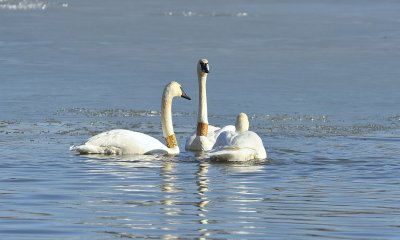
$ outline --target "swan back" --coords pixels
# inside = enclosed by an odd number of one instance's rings
[[[101,154],[113,155],[132,154],[139,154],[143,155],[148,154],[172,154],[176,152],[176,150],[169,149],[158,140],[146,134],[122,129],[116,129],[101,133],[90,138],[88,140],[84,145],[74,147],[73,150],[77,151],[81,154],[90,154],[94,153]],[[177,149],[177,150],[179,154],[179,149]]]

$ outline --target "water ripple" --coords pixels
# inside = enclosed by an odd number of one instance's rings
[[[367,118],[352,124],[337,119],[333,116],[292,114],[264,115],[253,115],[251,120],[253,129],[261,134],[271,157],[267,160],[242,163],[217,163],[206,160],[184,151],[178,157],[148,156],[79,156],[68,151],[69,143],[83,141],[89,136],[99,131],[122,127],[138,130],[161,137],[159,112],[117,109],[99,110],[73,108],[63,109],[41,121],[0,121],[0,136],[8,138],[2,145],[3,156],[0,166],[4,170],[0,180],[1,205],[0,210],[1,234],[4,238],[13,235],[22,236],[27,235],[45,239],[51,236],[69,236],[73,234],[89,238],[96,238],[100,235],[106,239],[118,237],[131,238],[273,238],[308,238],[312,236],[323,238],[367,238],[376,232],[376,238],[391,238],[400,227],[396,219],[400,210],[397,200],[399,180],[396,173],[400,170],[397,160],[398,144],[393,135],[399,134],[398,117]],[[178,113],[174,117],[176,121],[179,141],[182,145],[186,135],[193,130],[196,113]],[[228,122],[234,119],[234,115],[224,116],[211,116],[221,122]],[[35,229],[51,229],[53,231],[40,233]]]
[[[178,12],[168,11],[163,13],[162,15],[165,16],[169,16],[188,17],[245,17],[249,16],[249,13],[245,12],[231,12],[233,13],[225,12],[207,12],[209,13],[192,11],[188,10],[190,11],[184,11]]]

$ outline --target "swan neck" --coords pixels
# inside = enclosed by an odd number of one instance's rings
[[[249,123],[247,115],[245,113],[241,113],[239,114],[238,114],[235,125],[236,132],[244,132],[249,130]]]
[[[163,137],[164,137],[167,143],[167,147],[169,148],[173,148],[177,146],[176,138],[175,135],[172,122],[172,99],[173,97],[168,94],[169,93],[164,92],[162,100],[161,109],[161,121],[163,133]]]
[[[208,124],[206,123],[198,122],[197,126],[196,135],[199,136],[206,136],[207,138],[208,132]]]
[[[199,75],[199,102],[198,119],[198,123],[204,123],[208,124],[208,120],[207,103],[206,83],[207,78],[207,74],[201,74],[203,75]]]
[[[176,148],[174,147],[178,146],[175,134],[172,134],[165,138],[166,144],[168,148]]]

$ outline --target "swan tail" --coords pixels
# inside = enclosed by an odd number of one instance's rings
[[[74,151],[80,154],[102,154],[113,155],[117,155],[121,154],[121,150],[119,148],[113,147],[95,146],[96,145],[83,144],[85,145],[75,146],[74,145],[70,147],[70,151]]]

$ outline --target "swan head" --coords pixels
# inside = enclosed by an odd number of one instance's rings
[[[164,92],[165,97],[166,96],[177,97],[181,97],[186,99],[191,100],[191,99],[185,92],[182,87],[178,82],[174,81],[173,81],[166,85]]]
[[[248,116],[244,113],[239,113],[236,119],[235,128],[236,128],[236,132],[241,132],[248,131],[249,129],[249,123]]]
[[[199,76],[205,75],[209,73],[209,64],[207,59],[200,59],[198,62],[197,67],[197,71]]]

